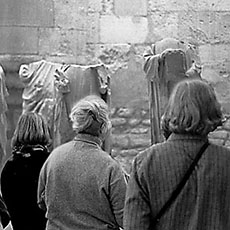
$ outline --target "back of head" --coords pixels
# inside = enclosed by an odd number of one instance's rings
[[[24,145],[34,145],[38,144],[45,145],[49,144],[51,140],[50,137],[49,129],[46,121],[43,116],[37,113],[33,112],[26,112],[28,113],[23,113],[19,118],[11,143],[12,147]]]
[[[104,140],[106,134],[110,127],[109,112],[108,106],[107,105],[104,100],[99,97],[95,95],[89,95],[77,102],[73,107],[71,111],[70,118],[72,122],[72,126],[74,131],[77,133],[84,133],[99,137]]]
[[[218,126],[222,124],[222,116],[221,107],[217,99],[213,88],[206,82],[196,79],[198,80],[188,80],[180,82],[176,85],[171,95],[162,120],[162,128],[165,133],[172,133],[199,135],[205,136],[210,132],[214,130]]]

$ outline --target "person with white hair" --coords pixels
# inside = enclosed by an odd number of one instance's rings
[[[41,208],[46,210],[47,224],[45,229],[73,229],[77,230],[92,229],[118,229],[122,227],[124,202],[126,189],[126,184],[123,171],[119,164],[106,152],[102,150],[101,146],[111,127],[111,123],[109,117],[109,110],[107,105],[104,100],[99,97],[94,95],[90,95],[77,102],[71,111],[70,117],[74,131],[76,132],[75,138],[71,141],[55,148],[43,166],[40,173],[38,188],[38,203]]]

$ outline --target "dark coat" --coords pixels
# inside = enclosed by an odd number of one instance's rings
[[[132,171],[128,185],[124,213],[124,230],[131,230],[136,229],[140,230],[155,229],[161,230],[165,229],[176,230],[225,230],[230,229],[230,150],[221,146],[210,144],[202,156],[189,179],[181,192],[177,197],[174,202],[161,218],[156,228],[152,226],[153,220],[159,211],[168,199],[179,183],[191,164],[199,150],[204,143],[206,139],[198,136],[172,134],[167,141],[153,146],[139,154],[135,159],[132,167]]]
[[[14,230],[36,230],[40,230],[45,229],[46,221],[45,216],[45,212],[39,209],[37,202],[37,188],[39,173],[42,166],[49,154],[48,149],[40,145],[34,146],[22,146],[14,150],[12,156],[6,163],[3,169],[1,176],[1,185],[2,195],[7,207],[10,214],[12,223]]]

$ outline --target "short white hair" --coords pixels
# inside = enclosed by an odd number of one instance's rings
[[[94,95],[90,95],[83,98],[76,103],[73,107],[70,114],[70,118],[72,122],[72,126],[74,131],[77,133],[87,133],[92,134],[96,136],[105,135],[110,127],[111,123],[109,117],[109,110],[108,106],[104,100],[98,96]]]

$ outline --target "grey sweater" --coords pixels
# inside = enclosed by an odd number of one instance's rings
[[[96,137],[85,134],[78,134],[74,140],[60,146],[53,150],[49,157],[43,166],[40,173],[38,189],[38,205],[46,209],[47,225],[46,230],[54,230],[59,229],[64,230],[105,229],[119,229],[120,225],[122,228],[123,213],[123,209],[125,197],[126,185],[122,169],[116,161],[107,153],[103,151],[99,145],[100,141]]]

